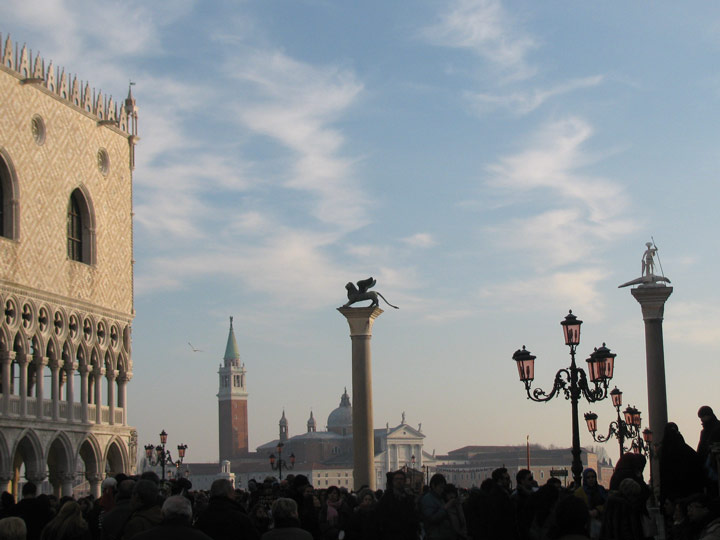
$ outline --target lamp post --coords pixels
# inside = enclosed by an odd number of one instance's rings
[[[274,454],[270,454],[269,459],[271,470],[279,470],[279,479],[282,480],[282,471],[284,467],[287,471],[293,469],[295,464],[296,458],[293,452],[290,455],[290,460],[289,465],[282,457],[282,449],[285,443],[279,442],[276,448],[278,455],[277,459]]]
[[[555,376],[552,389],[549,394],[539,388],[530,391],[534,377],[534,365],[535,357],[524,346],[513,354],[513,359],[517,365],[520,381],[524,383],[528,399],[537,402],[548,402],[562,391],[566,399],[571,401],[572,409],[572,471],[576,486],[581,485],[582,465],[578,421],[578,401],[582,396],[590,403],[606,399],[608,385],[613,376],[615,355],[603,344],[600,348],[596,348],[587,360],[588,366],[588,373],[576,366],[575,353],[580,341],[580,329],[582,321],[570,312],[561,323],[563,330],[565,343],[570,349],[571,363],[569,368],[560,369]],[[589,384],[588,377],[593,386]]]
[[[170,450],[166,450],[166,446],[168,434],[163,430],[159,435],[161,444],[156,446],[149,444],[144,446],[147,462],[152,466],[160,465],[162,472],[161,480],[165,482],[166,465],[174,465],[177,470],[183,462],[188,445],[181,444],[177,447],[179,460],[173,461]]]
[[[622,406],[622,393],[616,386],[610,393],[613,405],[616,409],[617,419],[611,422],[606,436],[600,435],[596,435],[597,429],[597,421],[598,415],[592,412],[585,413],[584,417],[587,424],[588,430],[591,434],[594,441],[602,443],[609,441],[613,436],[617,438],[619,443],[620,457],[626,452],[625,443],[625,439],[634,439],[640,436],[641,418],[641,413],[637,408],[629,406],[624,410],[621,417],[620,409]]]

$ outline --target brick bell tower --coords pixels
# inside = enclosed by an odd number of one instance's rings
[[[219,391],[217,395],[219,411],[219,461],[228,460],[247,455],[248,451],[248,424],[246,378],[246,369],[240,358],[238,347],[233,328],[233,318],[231,315],[229,333],[224,358],[224,363],[219,366]]]

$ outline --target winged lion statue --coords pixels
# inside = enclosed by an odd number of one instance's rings
[[[347,291],[348,302],[342,307],[349,307],[353,304],[366,300],[372,301],[368,307],[377,307],[379,304],[379,297],[382,298],[391,308],[399,309],[397,306],[390,304],[382,294],[376,291],[371,291],[368,289],[373,288],[377,281],[372,277],[365,279],[357,282],[357,287],[353,282],[348,282],[345,287]]]

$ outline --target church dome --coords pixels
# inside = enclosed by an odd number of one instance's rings
[[[348,435],[352,433],[352,408],[346,388],[341,398],[339,407],[332,411],[328,417],[327,424],[327,430],[343,435]]]

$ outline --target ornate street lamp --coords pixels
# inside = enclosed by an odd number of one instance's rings
[[[170,451],[165,448],[167,442],[168,434],[163,430],[159,435],[161,444],[156,446],[149,444],[144,446],[146,454],[146,461],[152,466],[161,466],[162,474],[162,481],[165,481],[166,465],[174,465],[178,469],[183,462],[188,446],[182,443],[177,447],[179,459],[173,462]]]
[[[588,366],[588,374],[576,365],[575,357],[576,349],[580,342],[580,330],[582,323],[571,311],[561,323],[566,345],[570,347],[571,364],[569,368],[561,369],[556,374],[550,394],[538,388],[531,391],[531,386],[534,379],[534,365],[535,357],[524,346],[513,354],[513,359],[516,363],[520,380],[525,386],[528,399],[538,402],[548,402],[562,391],[566,399],[571,401],[572,409],[572,471],[576,486],[581,485],[582,466],[578,422],[578,401],[582,396],[589,402],[595,402],[606,398],[608,394],[608,385],[613,376],[615,355],[603,344],[600,348],[596,348],[587,360]]]
[[[628,406],[621,417],[620,410],[622,406],[622,393],[616,386],[610,393],[613,405],[616,409],[617,419],[611,422],[609,426],[607,435],[596,435],[597,429],[597,421],[598,415],[592,412],[585,413],[584,417],[586,421],[588,429],[592,436],[594,441],[601,443],[607,442],[613,437],[617,438],[621,457],[626,452],[625,439],[634,439],[639,436],[639,431],[641,424],[641,414],[639,410],[633,407]]]
[[[294,453],[291,453],[289,457],[289,465],[282,457],[282,449],[285,443],[279,442],[276,448],[278,455],[277,459],[274,454],[270,454],[269,459],[271,470],[279,470],[279,479],[282,480],[282,471],[284,467],[287,470],[292,470],[294,467],[296,459]]]

